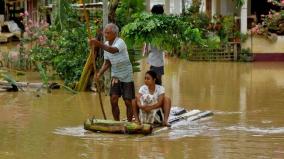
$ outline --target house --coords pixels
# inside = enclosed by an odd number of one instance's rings
[[[21,12],[22,14],[24,11],[28,11],[29,14],[30,12],[30,17],[35,20],[38,18],[39,14],[38,10],[40,5],[43,3],[48,2],[44,0],[6,0],[0,0],[0,6],[1,10],[0,14],[5,16],[5,20],[10,20],[14,18],[19,18]]]
[[[38,9],[40,5],[43,2],[36,0],[0,0],[0,42],[7,42],[14,37],[20,38],[21,33],[20,33],[22,28],[22,30],[24,29],[24,25],[22,24],[21,19],[20,13],[24,13],[26,10],[29,14],[29,18],[35,21],[39,19],[39,14]]]
[[[245,3],[239,8],[236,7],[236,2],[241,1],[241,0],[200,0],[201,2],[200,11],[205,12],[209,17],[213,17],[215,15],[221,15],[225,16],[227,15],[231,15],[235,16],[235,20],[240,24],[240,29],[241,33],[246,34],[251,34],[250,30],[254,24],[262,23],[262,15],[268,15],[271,9],[278,11],[284,8],[284,1],[281,7],[272,4],[271,1],[277,1],[281,3],[281,0],[242,0]],[[276,35],[277,40],[272,42],[270,39],[264,36],[254,35],[250,35],[244,43],[241,44],[242,48],[249,48],[253,55],[254,61],[284,61],[284,35]],[[155,3],[164,4],[166,13],[171,14],[179,14],[182,12],[182,8],[189,6],[192,0],[147,0],[148,7],[147,5],[148,11]],[[283,31],[284,29],[284,23],[283,26]]]

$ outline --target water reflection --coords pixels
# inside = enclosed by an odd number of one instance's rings
[[[166,94],[172,98],[173,105],[182,106],[188,109],[212,110],[215,114],[213,117],[189,123],[185,121],[178,124],[174,127],[149,136],[108,134],[92,133],[84,130],[82,126],[85,119],[93,115],[99,118],[103,118],[99,105],[97,94],[87,92],[73,95],[63,90],[54,91],[50,94],[43,92],[39,98],[35,96],[34,90],[29,90],[25,92],[9,93],[0,93],[0,158],[21,158],[25,159],[36,158],[95,158],[99,159],[104,158],[239,158],[284,158],[284,137],[284,123],[283,119],[284,113],[284,63],[242,63],[220,62],[191,62],[170,57],[166,61],[165,75],[163,81],[166,88]],[[141,61],[143,71],[135,74],[135,82],[136,92],[144,80],[144,74],[149,67],[145,59]],[[112,117],[108,97],[104,97],[103,101],[108,119]],[[120,104],[122,118],[126,118],[125,108],[121,99]]]

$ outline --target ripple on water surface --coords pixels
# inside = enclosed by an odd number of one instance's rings
[[[251,126],[247,127],[243,126],[232,126],[224,129],[228,130],[237,131],[242,131],[254,133],[261,134],[280,134],[284,133],[284,127],[276,127],[264,128],[260,128]]]

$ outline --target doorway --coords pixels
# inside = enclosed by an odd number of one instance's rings
[[[251,10],[252,14],[255,14],[257,19],[257,23],[261,23],[262,22],[261,15],[268,15],[270,10],[274,10],[279,11],[280,9],[280,7],[272,4],[273,3],[268,3],[267,0],[251,0]]]

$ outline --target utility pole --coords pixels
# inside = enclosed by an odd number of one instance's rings
[[[108,23],[108,11],[109,13],[108,6],[108,0],[103,0],[103,29]]]

